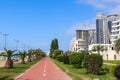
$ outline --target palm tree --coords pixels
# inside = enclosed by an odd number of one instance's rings
[[[29,49],[27,54],[28,58],[27,62],[28,61],[29,62],[33,61],[30,59],[32,58],[33,50],[31,49]]]
[[[102,52],[107,49],[104,47],[106,46],[99,45],[97,45],[93,47],[92,51],[97,51],[98,53],[99,55],[101,50]]]
[[[9,50],[5,49],[5,52],[1,52],[0,55],[0,56],[4,56],[7,57],[7,61],[5,63],[5,67],[11,69],[9,68],[13,68],[13,62],[11,58],[11,57],[15,55],[16,54],[12,54],[17,50]]]
[[[27,51],[26,53],[26,51],[20,52],[20,50],[18,55],[20,55],[21,59],[21,64],[25,64],[25,59]]]
[[[115,45],[115,49],[118,54],[120,50],[120,37],[117,41],[116,39]]]

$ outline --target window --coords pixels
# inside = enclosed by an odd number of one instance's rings
[[[119,23],[116,24],[119,25]]]

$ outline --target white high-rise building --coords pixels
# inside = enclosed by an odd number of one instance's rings
[[[97,15],[96,13],[96,31],[97,43],[100,44],[110,44],[111,42],[110,43],[110,38],[112,27],[112,21],[119,20],[120,19],[120,15],[115,14],[106,16],[102,13],[98,13]]]
[[[111,38],[111,44],[114,46],[116,40],[120,38],[120,20],[116,20],[118,21],[113,21],[112,24],[113,24],[112,26],[112,30],[111,33],[112,31]]]

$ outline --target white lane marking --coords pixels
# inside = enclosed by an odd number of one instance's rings
[[[47,62],[46,60],[45,63],[43,72],[43,76],[46,76],[46,72]]]
[[[45,61],[44,72],[46,72],[46,69],[47,61]]]
[[[45,72],[43,75],[44,76],[46,76]]]

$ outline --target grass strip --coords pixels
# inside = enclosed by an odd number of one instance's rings
[[[117,79],[113,76],[114,75],[109,73],[98,75],[88,74],[85,72],[87,72],[85,68],[81,68],[77,69],[75,68],[71,65],[65,64],[62,62],[56,61],[58,60],[51,59],[53,62],[65,72],[74,80],[115,80]]]
[[[35,60],[31,62],[26,62],[26,64],[24,64],[18,63],[14,64],[14,68],[12,69],[6,69],[5,67],[1,67],[0,70],[0,80],[13,80],[13,78],[17,77],[19,75],[32,66],[40,60]]]
[[[79,74],[77,74],[71,71],[72,67],[70,66],[66,66],[68,65],[61,63],[63,62],[59,62],[53,59],[50,59],[59,67],[73,79],[71,80],[84,80],[82,79],[87,80],[89,79],[84,76]]]
[[[104,60],[105,63],[116,64],[120,64],[120,60]]]

